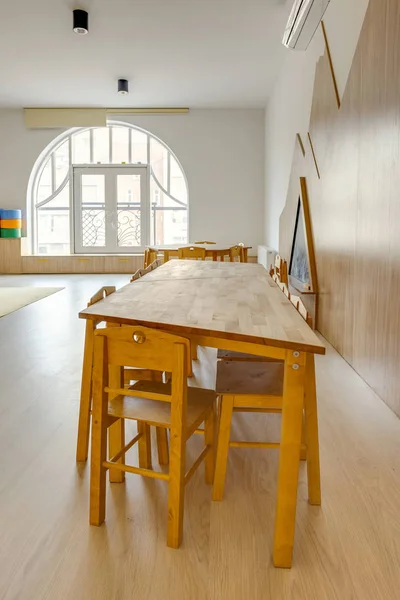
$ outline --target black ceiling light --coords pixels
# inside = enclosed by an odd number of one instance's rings
[[[128,80],[124,79],[119,79],[118,82],[118,93],[122,95],[127,95],[129,92],[129,85]]]
[[[73,11],[73,31],[80,35],[86,35],[88,32],[88,26],[89,16],[87,12],[83,10],[77,9]]]

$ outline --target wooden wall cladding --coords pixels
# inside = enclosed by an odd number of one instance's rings
[[[384,401],[400,416],[400,128],[400,2],[396,0],[370,0],[361,34],[341,106],[338,111],[327,55],[323,56],[317,65],[310,127],[310,131],[321,175],[319,181],[308,152],[304,159],[296,146],[287,203],[280,222],[280,254],[287,256],[296,199],[295,191],[299,175],[306,175],[308,188],[315,247],[319,288],[318,328]]]

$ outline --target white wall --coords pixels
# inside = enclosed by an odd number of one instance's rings
[[[265,180],[265,240],[268,245],[278,249],[279,241],[279,218],[285,204],[296,133],[307,133],[309,125],[316,63],[324,50],[322,34],[320,29],[306,52],[288,51],[285,63],[276,82],[266,110],[265,119],[265,153],[266,157]],[[342,97],[345,88],[369,0],[331,0],[324,18],[339,90]],[[289,11],[294,0],[288,0],[287,7]]]
[[[209,239],[231,244],[242,241],[253,246],[255,255],[257,245],[263,241],[264,206],[264,111],[255,109],[243,110],[192,110],[186,115],[143,115],[123,119],[146,129],[160,138],[174,151],[181,163],[188,178],[190,211],[190,239]],[[25,208],[28,180],[35,161],[47,144],[59,134],[61,130],[27,130],[24,125],[22,110],[0,110],[0,208]]]

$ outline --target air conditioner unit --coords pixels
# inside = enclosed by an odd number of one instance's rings
[[[298,50],[306,50],[316,31],[329,4],[330,0],[295,0],[295,1],[286,26],[282,42],[287,48]]]

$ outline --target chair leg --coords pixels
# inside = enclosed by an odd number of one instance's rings
[[[212,485],[214,481],[215,467],[215,442],[216,420],[216,416],[215,405],[212,409],[204,424],[204,431],[205,445],[209,447],[210,449],[205,459],[205,480],[206,484]]]
[[[146,423],[138,421],[137,424],[138,432],[143,434],[138,443],[138,449],[139,467],[146,469],[152,469],[151,443],[150,432],[150,426]]]
[[[320,463],[319,454],[318,420],[315,373],[314,355],[307,355],[306,364],[305,408],[305,432],[307,444],[307,466],[309,503],[313,505],[321,505]]]
[[[156,427],[156,432],[158,455],[159,465],[169,465],[169,457],[168,436],[167,429],[159,427]]]
[[[170,462],[169,477],[168,500],[168,516],[167,539],[167,546],[177,549],[181,545],[183,534],[184,498],[185,484],[185,462],[186,446],[183,436],[183,432],[171,429],[170,444]]]
[[[231,424],[232,418],[234,397],[230,395],[220,396],[220,409],[219,428],[217,448],[216,462],[213,492],[213,500],[218,501],[222,500],[224,491],[227,466],[229,448]]]
[[[109,427],[109,456],[111,457],[118,453],[125,445],[125,424],[124,419],[119,419]],[[124,388],[124,379],[123,368],[116,366],[109,366],[109,385],[113,388]],[[113,483],[122,483],[125,479],[125,472],[110,468],[109,471],[109,480]],[[125,465],[125,454],[117,461],[120,463]]]
[[[90,415],[92,399],[92,378],[93,356],[93,341],[95,325],[93,321],[87,320],[86,325],[83,360],[79,418],[78,425],[78,432],[76,454],[76,462],[86,462],[88,454],[90,431]]]

